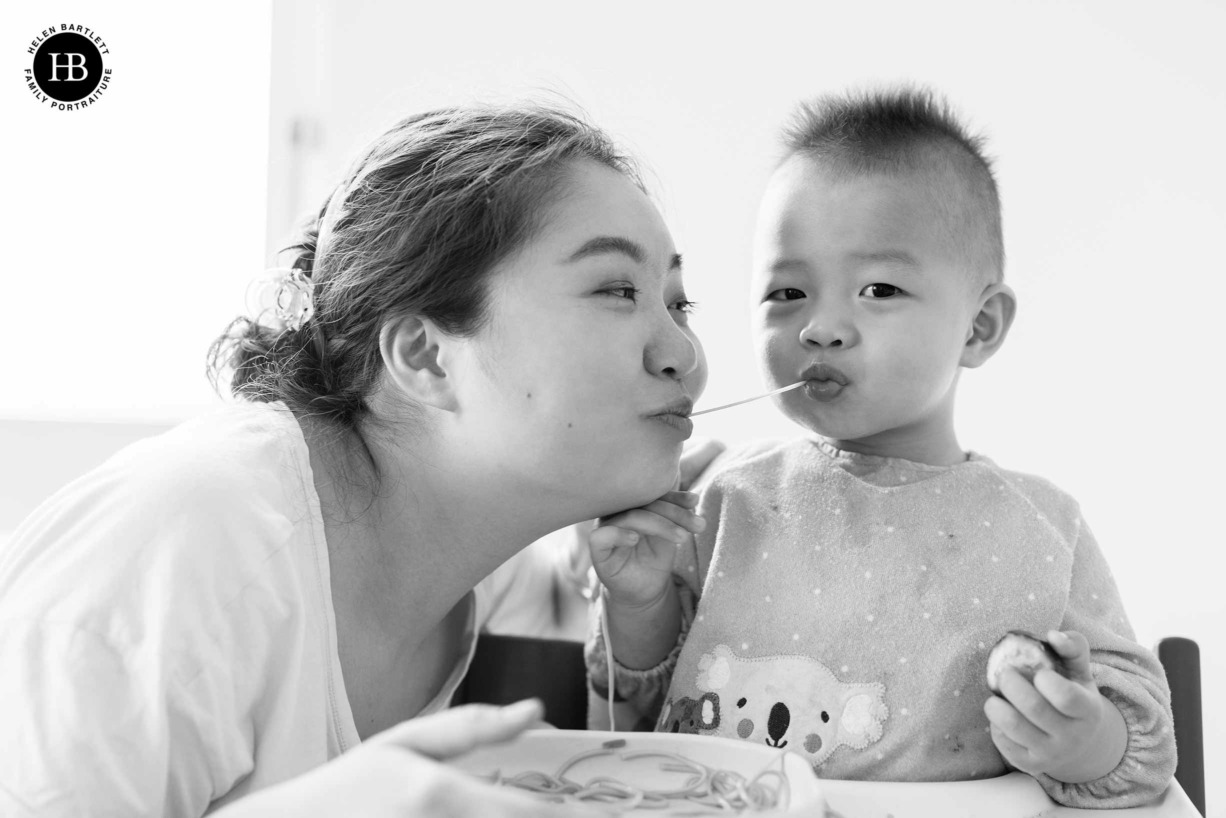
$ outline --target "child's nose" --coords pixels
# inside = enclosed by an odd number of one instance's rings
[[[825,309],[814,313],[802,329],[799,340],[804,347],[836,348],[850,346],[859,339],[853,324],[843,316],[830,309]]]

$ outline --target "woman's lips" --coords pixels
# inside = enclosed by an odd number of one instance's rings
[[[683,434],[683,439],[687,439],[691,436],[693,429],[693,423],[688,416],[693,412],[693,401],[687,397],[683,397],[667,405],[649,417],[654,420],[658,420],[679,431]]]
[[[658,420],[682,433],[683,439],[687,439],[692,435],[693,429],[693,422],[687,417],[683,415],[671,413],[663,413],[650,416],[652,420]]]

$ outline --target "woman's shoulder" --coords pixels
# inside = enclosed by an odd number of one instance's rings
[[[277,493],[272,490],[301,475],[306,447],[294,416],[280,404],[235,404],[195,417],[166,432],[127,446],[91,474],[137,489],[149,502],[188,500],[191,507],[200,508],[217,499],[242,506],[242,502]]]
[[[124,786],[148,785],[149,804],[136,812],[161,812],[172,797],[197,804],[183,813],[200,814],[211,798],[246,779],[255,745],[278,748],[296,764],[324,760],[343,723],[326,705],[337,689],[324,541],[309,495],[291,485],[310,478],[306,450],[292,416],[273,407],[234,406],[201,417],[126,448],[43,503],[0,549],[0,640],[21,666],[20,682],[33,703],[22,704],[18,735],[46,732],[65,706],[79,717],[78,732],[96,746],[127,743],[137,748],[117,766]],[[50,787],[89,781],[82,789],[105,791],[118,785],[115,778],[95,782],[79,773],[79,755],[66,745],[39,758]],[[175,741],[169,758],[165,755],[167,735]]]
[[[147,590],[150,583],[178,587],[183,595],[204,589],[223,594],[267,572],[269,555],[294,540],[318,537],[317,508],[305,447],[292,415],[273,406],[233,406],[193,419],[165,433],[134,443],[48,498],[19,526],[0,554],[0,598],[9,593],[22,597],[79,580],[101,601],[134,589]]]
[[[278,528],[310,517],[316,496],[312,481],[306,444],[294,416],[280,404],[236,404],[196,417],[163,434],[135,443],[80,480],[78,498],[85,503],[105,500],[119,505],[112,509],[120,521],[137,522],[136,516],[159,521],[169,529],[231,535],[241,528],[258,531]]]

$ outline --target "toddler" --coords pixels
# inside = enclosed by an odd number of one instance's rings
[[[760,212],[753,276],[755,346],[770,385],[806,384],[775,398],[785,414],[812,434],[789,442],[757,445],[728,459],[703,492],[701,503],[681,492],[603,521],[589,538],[613,654],[616,698],[626,700],[662,730],[731,737],[804,752],[822,777],[920,781],[985,779],[1015,768],[1033,775],[1056,801],[1077,807],[1125,807],[1151,800],[1166,787],[1176,766],[1168,686],[1155,656],[1135,642],[1111,573],[1074,499],[1043,479],[1007,470],[959,445],[953,423],[959,370],[982,365],[1002,346],[1014,317],[1015,297],[1004,280],[999,195],[979,138],[970,137],[943,102],[927,91],[907,89],[826,98],[801,107],[785,138],[786,155],[770,180]],[[988,651],[1011,628],[1044,634],[1065,666],[1028,677],[1006,669],[995,697],[984,681]],[[588,666],[597,693],[606,694],[608,668],[601,632],[587,645]]]

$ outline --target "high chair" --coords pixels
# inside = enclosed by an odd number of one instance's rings
[[[474,655],[467,675],[453,698],[453,704],[476,703],[507,704],[533,696],[540,698],[544,704],[546,721],[561,729],[586,729],[588,703],[585,665],[583,658],[583,642],[480,633]]]
[[[1178,765],[1174,776],[1202,816],[1206,814],[1199,648],[1195,641],[1181,637],[1165,637],[1158,642],[1156,650],[1157,656],[1165,671],[1171,691],[1171,702],[1178,753]]]

